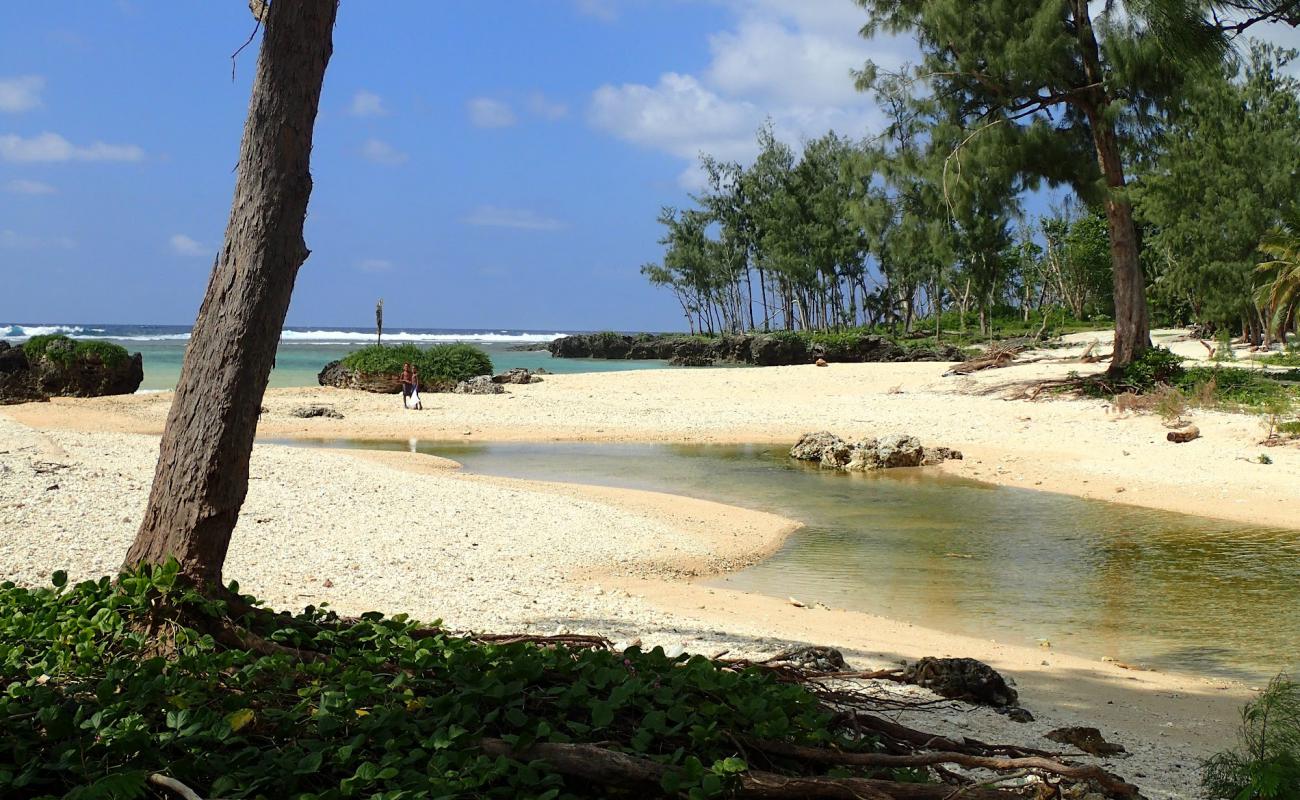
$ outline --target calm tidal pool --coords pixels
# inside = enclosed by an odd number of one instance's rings
[[[918,470],[849,475],[818,470],[788,459],[785,448],[771,446],[467,443],[330,440],[295,444],[376,449],[414,449],[460,461],[470,473],[592,484],[668,492],[777,513],[805,523],[778,553],[756,566],[711,582],[722,586],[874,613],[942,630],[1032,646],[1045,639],[1056,649],[1091,657],[1109,656],[1128,663],[1256,681],[1300,664],[1300,531],[1258,527],[986,484]]]

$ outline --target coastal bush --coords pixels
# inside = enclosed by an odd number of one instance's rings
[[[1183,376],[1185,371],[1182,365],[1182,358],[1166,348],[1152,347],[1143,352],[1129,364],[1125,366],[1120,381],[1121,385],[1128,390],[1138,393],[1150,391],[1161,385],[1167,386],[1176,384]]]
[[[124,347],[108,342],[96,340],[75,340],[63,334],[49,334],[30,337],[22,346],[23,350],[30,362],[45,358],[66,366],[78,359],[97,360],[109,367],[114,367],[126,362],[130,357],[128,352]]]
[[[437,344],[423,350],[412,343],[395,346],[371,345],[352,352],[342,359],[342,366],[366,374],[399,374],[405,363],[411,363],[419,370],[422,382],[440,379],[457,382],[479,375],[490,374],[493,370],[492,362],[486,353],[480,349],[467,344]]]
[[[1260,409],[1268,404],[1288,401],[1294,396],[1294,389],[1278,381],[1275,376],[1257,369],[1208,367],[1193,367],[1185,370],[1176,382],[1179,387],[1196,398],[1203,406],[1255,410]]]
[[[163,772],[209,797],[398,798],[432,797],[579,798],[604,796],[604,790],[558,774],[543,763],[487,756],[479,743],[490,736],[522,749],[535,742],[593,742],[680,769],[666,779],[665,792],[697,798],[722,796],[746,768],[736,741],[745,736],[853,750],[872,750],[873,738],[830,733],[832,716],[804,686],[780,682],[771,670],[730,668],[702,657],[668,657],[662,650],[617,652],[523,643],[489,644],[425,629],[402,615],[367,614],[348,624],[323,608],[263,619],[257,635],[287,647],[307,649],[320,656],[305,662],[289,653],[266,655],[219,645],[201,622],[226,618],[227,607],[182,587],[174,561],[149,573],[132,573],[69,585],[65,574],[55,573],[51,587],[30,589],[0,582],[0,718],[5,721],[5,747],[0,748],[0,797],[143,798],[147,775]],[[170,630],[171,651],[160,657],[144,629]],[[780,770],[784,761],[773,756],[763,767]],[[910,771],[892,777],[916,779]]]
[[[1255,800],[1300,798],[1300,686],[1284,675],[1278,675],[1258,697],[1243,708],[1239,737],[1240,749],[1216,754],[1203,764],[1202,781],[1207,795],[1214,800]]]

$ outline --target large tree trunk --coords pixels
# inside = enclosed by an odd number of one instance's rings
[[[1145,282],[1140,262],[1138,241],[1131,205],[1125,194],[1126,181],[1119,144],[1107,112],[1110,100],[1105,93],[1105,77],[1100,62],[1100,50],[1093,30],[1088,0],[1073,0],[1073,11],[1084,71],[1092,88],[1081,106],[1088,120],[1099,163],[1107,188],[1105,204],[1112,259],[1115,318],[1115,336],[1111,372],[1120,370],[1150,346],[1149,322],[1145,297]]]
[[[227,229],[191,336],[163,436],[152,489],[142,525],[126,557],[126,565],[157,564],[176,557],[184,576],[200,584],[220,583],[223,561],[247,491],[250,458],[259,411],[298,270],[309,254],[303,239],[303,228],[311,187],[309,158],[324,73],[332,51],[332,32],[337,9],[337,0],[277,0],[263,9],[265,27],[241,149],[236,187]]]

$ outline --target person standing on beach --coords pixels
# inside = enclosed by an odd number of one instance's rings
[[[408,399],[413,393],[414,389],[413,366],[407,361],[403,366],[402,372],[400,378],[403,404],[404,408],[409,408]]]
[[[415,410],[422,410],[422,403],[419,394],[419,375],[418,368],[412,366],[410,378],[411,395],[413,402],[413,406]]]

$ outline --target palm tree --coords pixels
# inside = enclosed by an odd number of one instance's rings
[[[1273,259],[1258,264],[1257,270],[1271,276],[1261,291],[1261,298],[1274,313],[1273,322],[1282,338],[1285,342],[1285,330],[1300,308],[1300,204],[1296,204],[1284,213],[1281,225],[1266,234],[1261,241],[1258,250]]]

